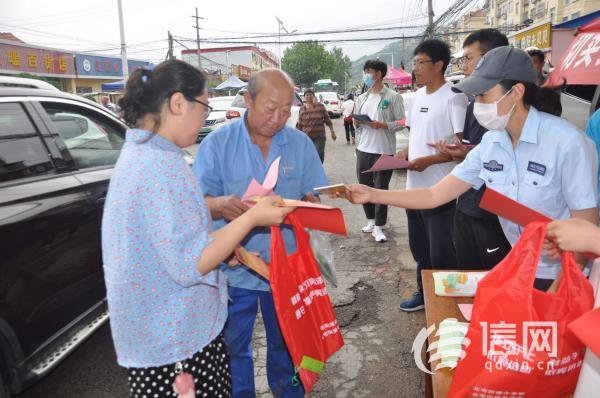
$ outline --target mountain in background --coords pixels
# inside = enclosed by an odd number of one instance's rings
[[[412,66],[413,51],[422,39],[420,38],[404,39],[404,45],[402,44],[402,40],[395,41],[387,45],[382,49],[374,53],[363,56],[352,62],[350,82],[347,83],[349,87],[362,85],[362,69],[365,62],[369,59],[374,59],[378,58],[384,62],[391,65],[392,61],[390,53],[393,53],[394,68],[400,67],[402,61],[404,62],[405,70],[410,73]]]

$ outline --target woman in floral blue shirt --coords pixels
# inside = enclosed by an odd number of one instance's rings
[[[120,102],[125,121],[134,128],[127,132],[126,141],[112,177],[105,207],[102,229],[103,259],[112,334],[119,364],[129,370],[130,397],[174,396],[174,382],[189,381],[190,386],[178,384],[179,392],[190,387],[197,397],[231,397],[229,361],[221,332],[227,317],[227,296],[226,279],[218,268],[219,264],[229,257],[239,243],[254,227],[279,224],[289,211],[275,205],[279,198],[275,197],[262,201],[245,214],[221,229],[210,233],[211,217],[203,199],[203,194],[183,156],[181,148],[194,144],[210,108],[207,103],[206,78],[199,70],[182,61],[166,61],[152,71],[137,69],[127,82],[125,95]]]

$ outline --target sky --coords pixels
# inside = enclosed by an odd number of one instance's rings
[[[281,53],[289,45],[285,41],[305,39],[327,39],[389,37],[421,33],[426,22],[427,0],[381,0],[374,2],[359,0],[332,1],[322,0],[287,1],[283,0],[227,0],[218,2],[179,0],[122,0],[123,7],[125,38],[129,58],[159,62],[165,58],[167,51],[167,31],[171,32],[182,43],[175,46],[175,54],[179,59],[183,45],[195,49],[196,30],[193,15],[197,6],[200,17],[201,38],[246,37],[258,34],[278,34],[277,15],[288,31],[299,33],[332,30],[346,31],[339,34],[329,34],[317,36],[306,36],[282,37]],[[101,55],[120,55],[118,0],[107,0],[103,2],[87,0],[70,1],[64,0],[0,0],[0,32],[10,32],[30,44],[75,51],[86,51]],[[379,50],[389,41],[350,42],[327,44],[329,49],[335,45],[342,48],[352,60]],[[433,0],[434,14],[441,15],[454,0]],[[347,29],[392,27],[392,30],[348,33]],[[276,44],[259,44],[277,55],[280,47]],[[278,37],[255,38],[255,40],[277,42]],[[202,47],[218,47],[228,45],[201,43]],[[399,29],[399,26],[415,28]]]

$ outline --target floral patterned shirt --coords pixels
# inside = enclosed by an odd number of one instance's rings
[[[218,268],[202,276],[196,269],[196,264],[206,246],[210,241],[211,218],[199,186],[179,147],[161,136],[142,130],[129,130],[120,156],[111,179],[105,207],[102,228],[102,242],[104,269],[111,328],[119,365],[126,367],[151,367],[169,364],[188,358],[207,345],[222,331],[227,315],[227,300],[226,277]]]

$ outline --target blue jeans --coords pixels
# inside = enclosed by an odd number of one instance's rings
[[[233,287],[228,288],[230,300],[228,308],[228,320],[225,326],[224,333],[230,356],[233,397],[238,398],[255,398],[252,340],[253,328],[257,313],[259,302],[266,331],[267,343],[267,375],[270,388],[275,397],[298,398],[304,397],[304,390],[300,382],[297,387],[292,386],[292,379],[295,373],[294,367],[280,330],[275,311],[271,292],[259,291]]]

